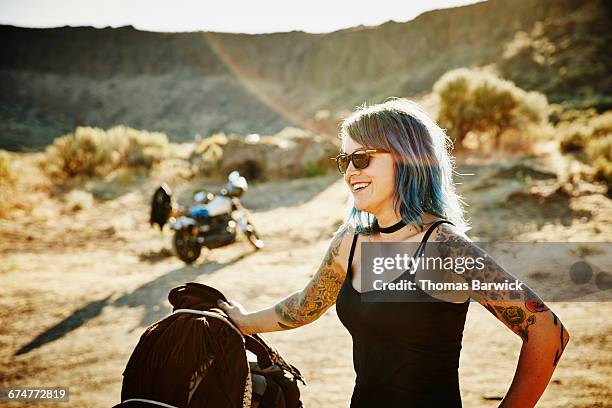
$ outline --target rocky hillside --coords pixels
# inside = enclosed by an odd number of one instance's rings
[[[131,27],[99,29],[85,27],[46,29],[30,29],[7,26],[0,27],[3,44],[0,55],[0,147],[18,150],[43,147],[59,134],[84,124],[106,127],[121,123],[131,126],[167,132],[173,140],[191,140],[196,133],[206,136],[215,131],[273,133],[290,124],[329,134],[335,133],[338,117],[345,111],[364,101],[378,101],[388,96],[408,96],[426,92],[442,74],[452,68],[495,64],[504,75],[524,87],[546,92],[550,100],[558,102],[570,99],[573,105],[609,108],[612,85],[610,75],[612,64],[606,48],[611,39],[609,6],[602,0],[525,0],[515,1],[491,0],[468,6],[427,12],[407,23],[390,22],[376,27],[358,27],[326,34],[295,32],[259,35],[207,33],[158,33],[138,31]]]

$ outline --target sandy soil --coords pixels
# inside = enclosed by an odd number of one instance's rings
[[[157,180],[137,177],[119,187],[105,200],[96,200],[92,208],[70,212],[61,195],[53,198],[38,191],[34,215],[0,222],[0,387],[21,386],[70,386],[70,403],[57,406],[107,407],[119,401],[122,370],[143,329],[171,311],[165,296],[172,287],[191,280],[212,285],[250,309],[263,308],[303,286],[318,267],[332,233],[347,210],[346,192],[337,174],[316,178],[252,185],[243,203],[253,210],[253,219],[267,244],[263,250],[254,253],[245,241],[205,253],[192,267],[169,255],[171,235],[151,229],[147,223],[149,199]],[[612,205],[598,186],[573,185],[563,171],[568,164],[558,157],[542,157],[535,161],[554,176],[525,177],[516,171],[534,170],[534,161],[507,162],[503,169],[496,163],[463,165],[459,170],[476,176],[465,177],[460,189],[469,205],[474,227],[470,234],[474,238],[525,241],[556,241],[609,242],[612,235]],[[612,343],[611,302],[568,302],[550,304],[570,331],[572,339],[538,407],[605,407],[612,402]],[[300,329],[265,335],[289,361],[301,369],[309,384],[302,389],[305,407],[348,407],[354,381],[351,352],[351,340],[332,307],[319,321]],[[471,304],[466,325],[460,367],[462,397],[466,407],[496,407],[510,384],[522,341],[477,304]],[[176,187],[184,197],[196,181]]]

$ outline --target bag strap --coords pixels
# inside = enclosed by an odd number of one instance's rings
[[[257,356],[258,364],[260,368],[265,369],[275,364],[291,374],[296,380],[300,380],[305,385],[307,385],[299,370],[294,366],[286,362],[275,349],[268,345],[264,338],[257,334],[244,336],[234,323],[228,318],[220,314],[212,312],[194,309],[188,309],[177,309],[172,312],[172,315],[180,313],[191,313],[210,317],[218,319],[227,324],[238,333],[245,344],[245,349],[251,351]]]
[[[278,352],[271,346],[267,342],[264,337],[259,334],[245,336],[245,348],[254,353],[257,357],[259,367],[265,371],[268,368],[274,365],[278,366],[284,371],[291,374],[295,380],[298,380],[306,386],[306,382],[299,370],[294,366],[286,362]]]
[[[273,365],[273,363],[270,357],[267,349],[256,339],[252,336],[245,336],[245,348],[253,353],[257,358],[257,364],[261,369],[265,369]]]
[[[178,407],[168,404],[153,400],[146,399],[140,398],[133,398],[122,401],[121,404],[122,405],[129,402],[141,402],[166,408],[178,408]]]
[[[194,309],[177,309],[172,312],[172,315],[180,313],[188,313],[201,315],[214,318],[222,321],[231,327],[235,331],[240,335],[244,343],[244,337],[241,331],[237,327],[237,326],[228,319],[221,315],[217,313],[206,311]]]

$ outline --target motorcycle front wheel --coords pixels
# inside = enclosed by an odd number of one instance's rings
[[[246,231],[244,231],[246,237],[255,250],[258,250],[264,247],[264,243],[259,237],[256,232],[254,226],[248,222]]]
[[[193,234],[191,228],[184,228],[175,232],[173,239],[174,248],[178,257],[185,263],[190,264],[197,260],[201,253],[201,245],[197,241],[197,236]]]

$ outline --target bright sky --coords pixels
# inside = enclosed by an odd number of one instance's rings
[[[308,32],[327,32],[359,25],[377,25],[390,20],[401,22],[407,21],[428,10],[453,7],[478,2],[473,0],[434,0],[422,1],[400,0],[305,0],[299,2],[291,0],[65,0],[0,0],[0,23],[29,27],[90,26],[99,27],[132,25],[141,30],[160,31],[205,31],[258,33],[300,30]]]

